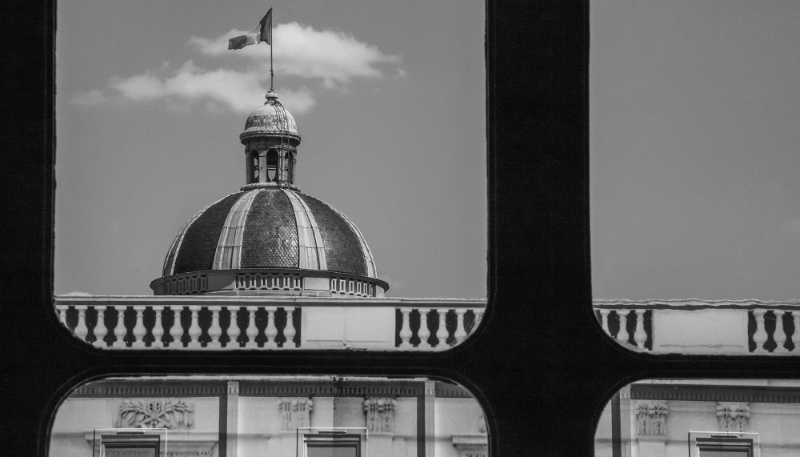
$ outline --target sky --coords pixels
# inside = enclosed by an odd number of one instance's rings
[[[780,300],[800,298],[800,150],[800,3],[792,0],[729,0],[653,1],[596,0],[591,6],[590,93],[590,187],[593,294],[594,298],[637,299],[745,299]]]
[[[297,183],[301,191],[330,203],[355,223],[365,237],[376,260],[379,277],[390,284],[389,296],[481,298],[486,295],[486,138],[484,38],[485,5],[479,1],[394,2],[361,0],[260,2],[67,0],[58,2],[57,35],[55,293],[125,294],[150,295],[149,283],[160,276],[166,250],[185,222],[206,205],[238,190],[244,183],[244,150],[238,138],[248,114],[262,105],[269,85],[269,46],[264,43],[237,51],[227,51],[227,39],[251,30],[272,6],[275,84],[280,100],[295,117],[302,140],[298,153]]]

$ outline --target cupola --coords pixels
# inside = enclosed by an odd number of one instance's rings
[[[252,188],[259,187],[271,187],[296,188],[294,179],[297,149],[301,141],[294,118],[278,100],[277,93],[270,89],[266,96],[266,101],[264,105],[251,113],[247,119],[244,132],[240,134],[241,143],[245,146],[246,166],[246,184]]]

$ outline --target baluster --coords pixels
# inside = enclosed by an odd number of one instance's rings
[[[105,305],[97,308],[97,321],[94,327],[93,332],[96,338],[95,342],[93,343],[95,347],[99,347],[101,348],[106,347],[106,343],[103,338],[107,335],[108,330],[105,324]]]
[[[296,345],[294,341],[294,338],[296,334],[296,330],[294,325],[293,318],[294,310],[298,308],[293,307],[290,312],[287,308],[286,313],[286,324],[283,333],[286,340],[283,346],[284,348],[295,349]]]
[[[162,317],[164,306],[160,305],[152,307],[155,313],[155,322],[152,329],[152,333],[154,340],[151,346],[157,348],[166,346],[162,339],[164,332]]]
[[[143,323],[143,315],[146,308],[142,307],[138,309],[135,305],[133,308],[136,316],[136,323],[133,329],[133,334],[135,338],[134,342],[132,344],[132,348],[146,348],[144,340],[147,331]]]
[[[127,333],[127,329],[124,322],[124,314],[127,308],[126,306],[113,306],[117,312],[117,321],[114,330],[114,334],[116,338],[111,347],[118,348],[125,348],[128,346],[124,340]]]
[[[793,351],[800,352],[800,314],[796,311],[792,311],[791,314],[793,318],[794,327],[794,331],[791,339],[794,345]]]
[[[277,309],[276,307],[266,307],[268,314],[268,321],[267,326],[265,329],[265,335],[267,338],[267,342],[265,343],[265,347],[272,348],[277,348],[277,343],[274,341],[278,333],[277,327],[275,325],[275,321],[274,316]]]
[[[202,347],[199,339],[202,333],[202,329],[200,328],[199,323],[198,314],[201,306],[195,305],[189,306],[191,313],[191,324],[188,332],[190,337],[190,340],[188,344],[189,348],[197,349]]]
[[[248,325],[246,331],[246,333],[248,340],[245,344],[244,348],[250,347],[255,348],[259,347],[257,345],[256,339],[258,335],[258,329],[256,323],[256,314],[258,310],[258,307],[251,308],[247,308],[248,316]]]
[[[211,340],[207,345],[208,348],[217,349],[221,349],[221,344],[219,340],[222,334],[222,330],[219,324],[219,313],[221,309],[221,306],[209,306],[209,309],[212,313],[212,321],[210,326],[208,330],[208,334]]]
[[[612,336],[610,330],[608,326],[608,318],[610,311],[611,310],[605,309],[600,309],[601,319],[601,324],[602,328],[607,335]]]
[[[420,327],[418,333],[419,339],[420,337],[420,342],[417,348],[419,349],[428,348],[430,345],[428,341],[430,335],[430,331],[428,325],[429,316],[429,312],[423,309],[419,310],[420,318]]]
[[[629,335],[627,328],[627,317],[632,310],[619,310],[615,312],[619,318],[619,330],[616,337],[617,341],[624,345],[628,345]]]
[[[755,344],[755,348],[753,352],[761,353],[765,351],[763,347],[768,338],[765,328],[764,321],[764,317],[766,310],[761,309],[757,309],[752,311],[755,318],[756,324],[756,330],[753,336],[753,340]]]
[[[85,341],[88,333],[88,329],[86,325],[85,314],[87,309],[87,305],[79,305],[75,306],[78,312],[78,322],[75,328],[74,332],[78,337],[81,341]]]
[[[473,309],[473,312],[475,317],[473,327],[471,332],[474,332],[482,320],[484,313],[484,309]]]
[[[645,347],[645,343],[647,339],[647,335],[644,328],[644,315],[647,310],[635,310],[637,320],[636,327],[634,335],[634,339],[637,347],[644,349]]]
[[[238,323],[238,317],[239,311],[243,308],[234,308],[229,308],[230,314],[229,324],[228,328],[227,333],[230,339],[228,343],[226,344],[226,348],[231,349],[236,349],[241,347],[238,340],[242,333],[242,330]]]
[[[173,312],[173,323],[169,330],[170,335],[172,338],[172,342],[168,344],[170,344],[170,348],[178,349],[183,348],[183,344],[181,340],[183,333],[183,328],[181,322],[181,313],[184,307],[178,307],[175,309],[170,308]]]
[[[776,325],[774,333],[773,338],[777,346],[774,352],[779,353],[784,353],[788,351],[784,345],[786,341],[786,334],[783,322],[783,316],[785,313],[785,311],[775,310],[773,312],[776,318]]]
[[[398,336],[402,339],[399,347],[404,348],[409,348],[409,341],[412,336],[412,332],[410,328],[410,314],[412,310],[409,308],[401,308],[401,329]]]
[[[457,326],[456,331],[454,335],[455,339],[456,339],[455,344],[461,343],[466,338],[467,334],[465,330],[464,323],[464,317],[467,310],[465,309],[457,309],[455,310],[457,317]]]
[[[448,334],[446,327],[446,322],[447,310],[443,313],[438,309],[435,310],[439,323],[435,335],[438,341],[437,345],[437,349],[443,349],[446,345],[446,341]]]
[[[60,306],[58,307],[60,320],[64,327],[68,329],[69,331],[69,327],[67,323],[67,314],[69,307],[67,306]]]

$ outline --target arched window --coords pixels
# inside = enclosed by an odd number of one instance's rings
[[[249,159],[248,168],[249,171],[248,176],[248,183],[254,183],[258,182],[259,174],[259,160],[258,151],[252,150],[249,155]]]
[[[294,183],[294,155],[292,151],[287,151],[286,155],[287,165],[287,181],[292,184]]]
[[[266,179],[268,183],[269,182],[276,181],[277,176],[278,162],[278,153],[275,149],[270,149],[267,153],[266,159],[267,173]]]

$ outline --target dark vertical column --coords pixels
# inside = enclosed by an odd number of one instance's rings
[[[417,457],[426,457],[426,435],[425,412],[426,408],[425,401],[425,390],[423,385],[422,391],[417,394]]]
[[[219,397],[218,416],[219,417],[218,424],[218,435],[219,439],[218,448],[218,457],[227,457],[227,408],[227,386],[225,386]]]
[[[620,399],[620,394],[618,391],[612,399],[611,403],[612,423],[612,457],[622,457],[621,446],[621,422]]]

